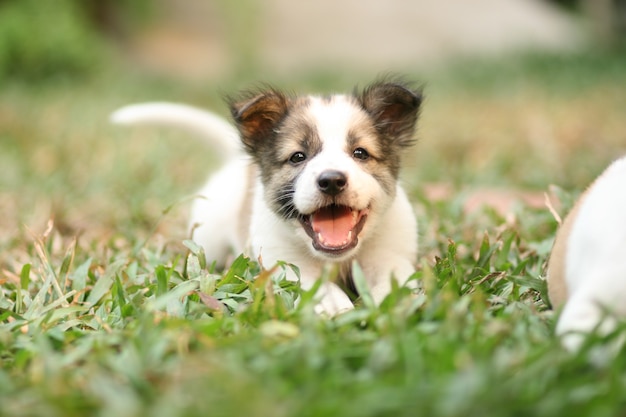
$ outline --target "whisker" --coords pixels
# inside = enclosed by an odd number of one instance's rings
[[[276,191],[274,197],[271,201],[272,205],[277,213],[284,218],[288,219],[298,217],[300,216],[300,214],[295,206],[293,202],[293,198],[295,191],[292,184],[285,184]]]

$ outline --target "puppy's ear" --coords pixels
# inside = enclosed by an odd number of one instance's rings
[[[275,128],[285,116],[287,112],[289,104],[289,99],[282,93],[273,89],[269,89],[260,92],[252,93],[248,93],[237,99],[233,99],[229,100],[231,113],[240,132],[242,141],[244,145],[249,152],[253,153],[263,141],[275,134]]]
[[[358,98],[361,104],[374,120],[376,127],[380,133],[388,137],[401,146],[410,146],[413,142],[413,135],[422,99],[422,93],[420,89],[414,90],[400,82],[387,82],[383,81],[371,85],[365,88]]]

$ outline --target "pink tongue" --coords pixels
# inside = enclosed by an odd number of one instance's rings
[[[323,208],[316,212],[311,217],[311,225],[316,235],[321,235],[320,241],[324,246],[337,247],[344,245],[353,238],[348,236],[350,231],[354,228],[355,224],[351,209],[344,206],[331,206]]]

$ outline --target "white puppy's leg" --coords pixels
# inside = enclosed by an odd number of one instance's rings
[[[578,349],[583,339],[582,333],[588,333],[596,329],[601,336],[607,334],[615,329],[616,322],[615,317],[626,317],[626,305],[622,302],[626,296],[626,264],[622,264],[621,259],[615,258],[613,260],[607,259],[595,259],[599,262],[592,262],[594,269],[586,270],[589,274],[584,277],[578,277],[578,284],[574,289],[560,316],[556,329],[557,334],[564,335],[563,342],[565,347],[574,350]]]
[[[354,308],[354,305],[344,291],[335,284],[331,282],[326,282],[321,285],[316,295],[317,303],[315,307],[315,312],[319,314],[326,315],[331,317],[350,310]]]
[[[336,284],[332,282],[323,282],[320,286],[315,295],[315,300],[316,304],[314,309],[316,313],[326,315],[331,317],[354,308],[353,303],[344,291]],[[301,287],[304,291],[312,289],[317,281],[322,275],[322,270],[318,263],[313,263],[301,262],[299,266]],[[286,277],[291,280],[297,280],[296,274],[289,270]]]
[[[405,285],[407,280],[415,271],[412,263],[402,257],[388,252],[380,254],[381,259],[385,259],[387,263],[365,263],[362,267],[373,299],[376,304],[380,304],[391,291],[391,280],[396,279],[400,285]],[[416,288],[412,280],[409,284],[412,288]]]
[[[579,349],[584,339],[584,334],[591,332],[600,322],[602,318],[602,312],[597,302],[587,296],[583,292],[571,297],[562,312],[556,328],[557,334],[562,335],[562,340],[563,346],[570,350],[574,351]],[[608,318],[603,323],[600,331],[609,332],[614,326],[614,320]]]

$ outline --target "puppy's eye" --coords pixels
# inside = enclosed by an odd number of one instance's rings
[[[293,164],[298,164],[306,160],[306,155],[302,152],[295,152],[294,155],[293,153],[289,159],[289,162]]]
[[[369,154],[365,149],[361,148],[356,148],[353,152],[353,156],[355,159],[362,160],[366,160],[368,159],[370,155]]]

